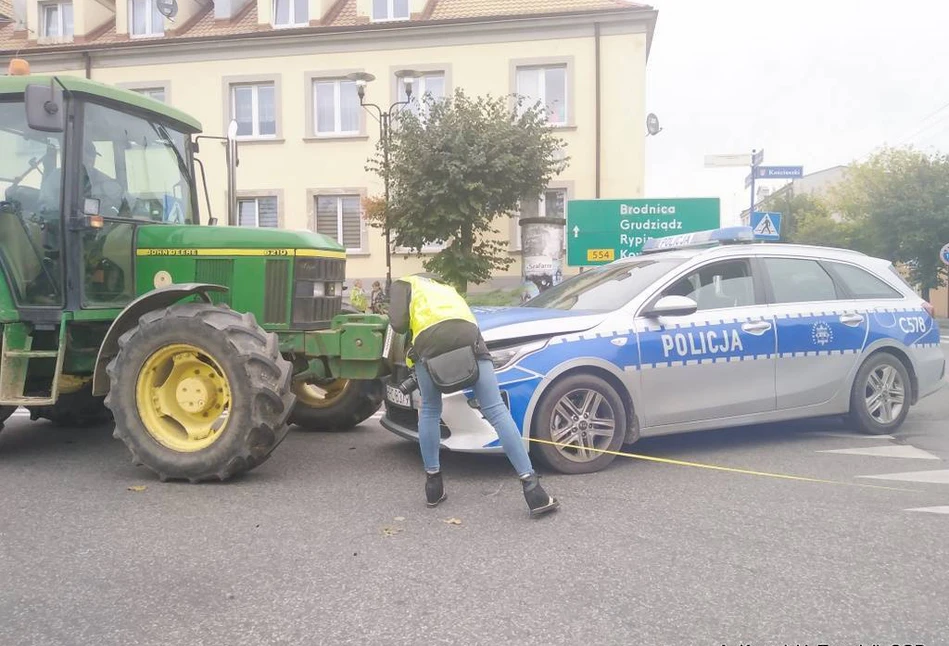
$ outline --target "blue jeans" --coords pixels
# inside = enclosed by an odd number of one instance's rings
[[[481,412],[497,432],[506,455],[519,476],[533,474],[532,465],[521,435],[508,409],[503,403],[493,364],[490,360],[483,359],[479,362],[479,378],[473,388],[475,396],[480,405]],[[419,418],[419,441],[424,467],[431,474],[440,470],[439,458],[440,442],[440,422],[442,411],[442,393],[438,390],[424,366],[420,362],[415,364],[415,371],[422,399],[422,405]]]

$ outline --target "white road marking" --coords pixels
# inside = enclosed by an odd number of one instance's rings
[[[940,460],[939,457],[928,452],[910,445],[889,445],[882,446],[847,449],[823,450],[816,452],[855,455],[863,455],[881,457]]]
[[[855,440],[859,439],[864,440],[893,440],[896,438],[891,435],[870,435],[859,433],[855,433],[849,434],[845,433],[823,432],[814,432],[812,433],[806,433],[806,436],[812,436],[829,437]]]
[[[865,476],[856,476],[860,478],[903,481],[912,482],[944,484],[949,484],[949,469],[939,470],[910,472]]]
[[[931,513],[942,514],[949,514],[949,506],[938,506],[934,507],[914,508],[904,510],[906,511],[910,511]]]

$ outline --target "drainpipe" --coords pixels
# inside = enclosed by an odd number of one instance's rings
[[[85,63],[85,79],[91,79],[92,64],[90,52],[86,51],[87,52],[83,52],[83,56]]]
[[[601,193],[601,73],[600,50],[600,22],[594,23],[595,37],[595,99],[596,103],[595,110],[595,197],[600,199]]]

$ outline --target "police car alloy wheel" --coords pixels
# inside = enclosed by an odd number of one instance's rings
[[[567,474],[589,473],[601,470],[614,460],[615,455],[602,451],[618,451],[622,445],[627,431],[627,415],[622,399],[613,387],[602,378],[589,374],[574,374],[554,383],[542,398],[533,423],[534,437],[545,442],[553,442],[558,445],[535,443],[532,448],[535,454],[552,469]]]
[[[901,361],[889,353],[878,353],[870,357],[858,371],[851,396],[851,419],[860,431],[869,434],[884,434],[896,429],[903,423],[909,411],[911,399],[911,382],[908,372]]]

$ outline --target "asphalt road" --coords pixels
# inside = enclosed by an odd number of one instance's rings
[[[531,522],[513,474],[503,458],[447,455],[442,459],[450,498],[434,511],[424,507],[418,447],[388,434],[374,422],[345,434],[293,432],[268,462],[235,482],[208,485],[160,484],[146,469],[134,467],[109,428],[63,430],[15,416],[0,435],[0,645],[54,645],[485,644],[892,645],[949,643],[949,512],[949,482],[949,386],[915,408],[894,439],[858,436],[839,424],[813,422],[709,432],[642,441],[630,449],[639,454],[832,481],[812,482],[618,458],[607,471],[583,476],[546,475],[543,483],[564,502],[559,514]]]

